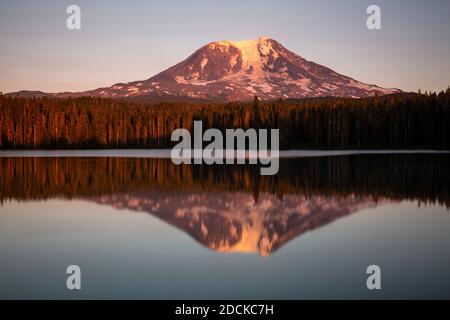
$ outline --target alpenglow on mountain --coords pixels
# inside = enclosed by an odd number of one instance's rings
[[[329,96],[358,98],[402,92],[397,89],[387,89],[361,82],[335,72],[328,68],[305,59],[288,50],[275,40],[267,37],[262,37],[256,40],[212,42],[200,48],[185,60],[146,80],[126,83],[118,83],[110,87],[106,87],[84,92],[50,94],[58,97],[71,96],[97,96],[101,97],[173,100],[194,99],[222,101],[249,100],[256,96],[264,100],[283,98],[325,97]],[[45,95],[45,93],[24,91],[15,94],[24,95]]]

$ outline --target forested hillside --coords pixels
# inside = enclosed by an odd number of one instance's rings
[[[89,97],[71,98],[28,98],[0,96],[0,149],[75,148],[165,148],[175,145],[169,140],[174,129],[183,127],[192,130],[193,120],[203,120],[203,130],[214,127],[223,130],[227,128],[280,128],[280,148],[313,148],[336,149],[361,148],[419,148],[450,149],[450,89],[436,94],[401,94],[361,99],[339,98],[316,98],[297,100],[281,100],[266,102],[256,100],[248,103],[232,102],[224,104],[198,104],[176,103],[142,104],[121,100]]]

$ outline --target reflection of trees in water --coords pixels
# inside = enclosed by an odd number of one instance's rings
[[[448,155],[360,155],[310,158],[282,159],[280,163],[280,172],[275,176],[260,176],[258,166],[236,165],[210,166],[204,165],[188,165],[176,166],[168,159],[130,158],[74,158],[70,157],[54,158],[0,158],[0,200],[11,199],[37,199],[57,197],[72,198],[150,191],[242,191],[253,194],[256,200],[262,192],[281,197],[290,194],[333,196],[359,195],[396,200],[406,199],[450,205],[450,164]]]
[[[226,165],[218,166],[196,165],[175,166],[170,159],[126,158],[0,158],[0,202],[9,199],[44,199],[56,197],[89,199],[95,202],[119,208],[148,212],[186,232],[200,243],[214,250],[222,252],[243,252],[270,255],[290,240],[362,209],[376,206],[382,201],[407,199],[427,203],[437,203],[450,207],[449,185],[450,165],[449,155],[362,155],[285,159],[281,160],[279,173],[275,176],[260,176],[258,166]]]

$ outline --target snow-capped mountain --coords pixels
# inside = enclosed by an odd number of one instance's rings
[[[264,100],[282,98],[323,97],[328,96],[351,97],[357,98],[401,92],[397,89],[387,89],[357,81],[349,77],[339,74],[328,68],[305,59],[288,50],[275,40],[267,37],[262,37],[256,40],[238,41],[224,41],[212,42],[200,48],[185,60],[162,72],[146,80],[126,83],[118,83],[112,86],[84,92],[51,94],[55,96],[92,96],[124,98],[184,99],[220,100],[224,101],[252,99],[255,95]]]
[[[309,196],[294,194],[287,195],[282,199],[272,194],[262,193],[256,201],[251,193],[221,192],[190,192],[186,193],[160,192],[150,193],[105,195],[92,200],[105,205],[111,205],[116,208],[148,212],[186,232],[202,244],[215,251],[226,252],[258,253],[264,257],[274,252],[289,241],[305,233],[321,227],[341,218],[366,208],[375,207],[379,204],[388,201],[384,199],[375,200],[371,197],[361,197],[355,196],[341,197]]]

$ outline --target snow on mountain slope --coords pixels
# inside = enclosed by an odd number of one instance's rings
[[[282,98],[296,98],[334,96],[359,98],[401,92],[397,89],[387,89],[357,81],[349,77],[339,74],[328,68],[307,60],[289,51],[276,41],[268,37],[262,37],[256,40],[236,41],[224,41],[212,42],[200,48],[185,60],[162,72],[146,80],[127,83],[119,83],[109,87],[78,93],[60,93],[56,96],[94,96],[118,98],[137,97],[184,98],[229,101],[234,100],[251,100],[255,95],[264,100]]]

